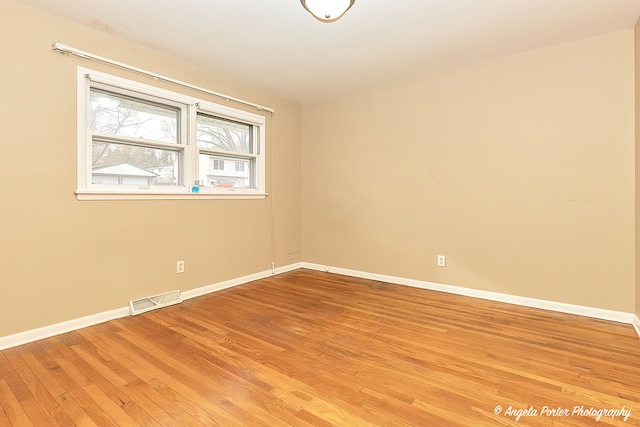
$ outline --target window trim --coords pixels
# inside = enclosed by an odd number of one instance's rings
[[[75,194],[79,200],[156,199],[262,199],[267,195],[265,189],[266,182],[265,155],[266,120],[264,116],[233,108],[154,86],[78,66],[77,73],[77,181]],[[181,110],[183,140],[181,174],[182,178],[181,184],[173,187],[157,186],[141,186],[124,188],[120,185],[92,184],[91,130],[89,128],[89,110],[88,105],[91,87],[106,88],[116,92],[132,92],[141,99],[158,98],[166,101],[167,105],[179,106]],[[201,187],[197,193],[191,192],[191,186],[198,178],[198,148],[196,144],[196,117],[199,112],[252,125],[256,144],[254,188],[227,188]]]

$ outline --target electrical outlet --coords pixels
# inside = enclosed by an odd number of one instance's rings
[[[446,257],[443,255],[438,255],[437,258],[437,266],[441,267],[445,267],[446,265]]]
[[[177,274],[184,273],[185,269],[185,262],[183,261],[177,261],[176,268],[176,272]]]

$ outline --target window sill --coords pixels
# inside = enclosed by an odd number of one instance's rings
[[[80,191],[76,191],[77,199],[82,201],[87,200],[252,200],[263,199],[267,197],[268,193],[235,193],[231,192],[227,193],[111,193]]]

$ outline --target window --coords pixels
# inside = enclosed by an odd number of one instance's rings
[[[210,158],[212,166],[211,169],[214,170],[224,170],[224,160],[220,159],[216,159]]]
[[[259,115],[227,107],[162,89],[85,69],[78,68],[78,198],[151,198],[264,197],[264,176],[265,172],[264,151],[265,118]],[[196,194],[191,192],[193,184],[201,188]]]
[[[253,164],[257,158],[254,139],[254,133],[251,126],[245,123],[219,117],[206,113],[198,112],[196,120],[196,139],[201,165],[213,156],[226,156],[222,158],[214,158],[213,163],[214,174],[209,174],[201,167],[199,178],[200,182],[209,183],[215,188],[250,188],[254,185],[255,179],[251,172],[251,167],[247,168],[246,174],[244,168],[239,170],[238,164]],[[235,163],[235,171],[225,171],[225,160]],[[241,172],[240,177],[237,172]]]
[[[104,89],[99,85],[90,86],[89,115],[89,128],[91,136],[91,184],[99,184],[144,186],[163,185],[178,186],[181,167],[179,159],[184,156],[186,141],[180,130],[182,107],[172,104],[163,103],[152,98],[137,98]]]

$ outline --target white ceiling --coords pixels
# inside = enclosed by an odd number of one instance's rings
[[[327,99],[394,79],[405,78],[467,63],[523,52],[633,27],[640,13],[640,0],[358,0],[341,20],[328,24],[317,21],[295,0],[137,0],[115,1],[93,0],[19,0],[24,3],[182,58],[203,67],[235,78],[284,97],[304,103]]]

